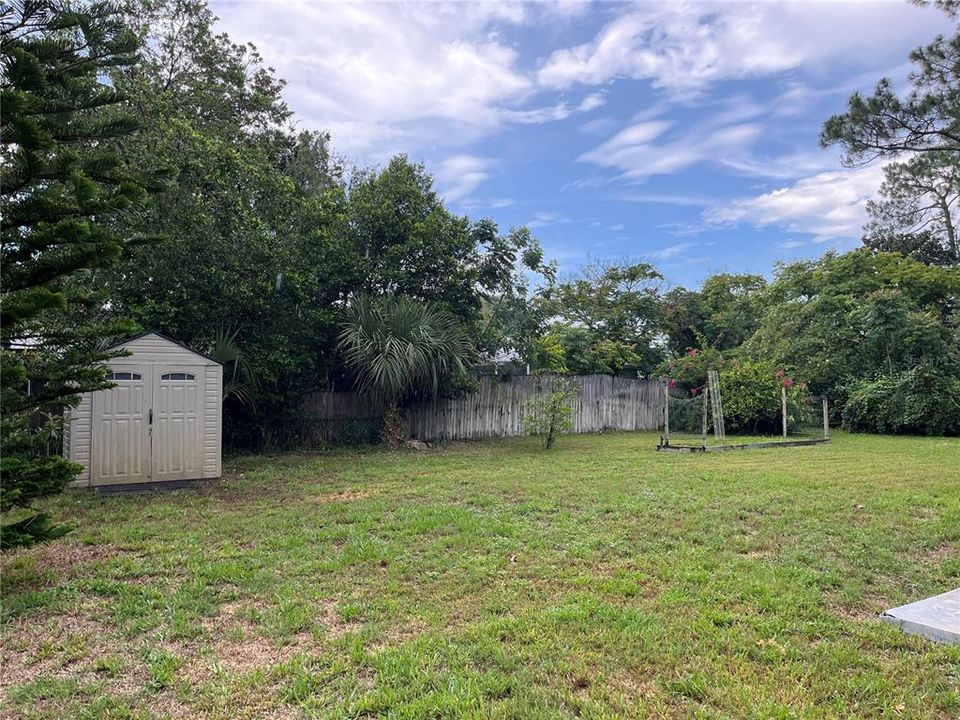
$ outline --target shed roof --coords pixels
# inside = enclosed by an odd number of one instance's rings
[[[198,352],[175,340],[156,331],[146,331],[108,348],[108,350],[115,350],[125,348],[132,350],[136,348],[126,348],[130,345],[142,340],[153,338],[182,350],[186,351],[210,364],[219,365],[223,364],[203,354]]]

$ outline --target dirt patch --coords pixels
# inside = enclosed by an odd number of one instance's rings
[[[185,660],[179,672],[180,677],[194,684],[208,681],[215,673],[224,672],[233,675],[245,675],[260,669],[267,669],[289,661],[299,655],[319,652],[327,641],[341,637],[350,626],[339,617],[337,602],[330,600],[319,603],[317,610],[318,619],[325,629],[324,637],[319,637],[308,630],[286,638],[275,638],[264,635],[262,629],[252,618],[264,613],[270,608],[262,602],[243,601],[224,604],[216,616],[206,619],[202,624],[209,640],[203,643],[180,644],[170,650]]]
[[[429,626],[424,621],[417,619],[412,619],[400,624],[389,628],[379,636],[378,640],[371,645],[370,649],[376,653],[398,646],[415,639],[423,634],[427,631]]]
[[[770,557],[772,550],[768,548],[754,548],[749,550],[743,550],[737,553],[739,556],[747,559],[762,559]]]
[[[652,678],[640,671],[623,670],[610,676],[605,680],[608,686],[632,700],[649,699],[656,695],[658,691],[658,686]]]
[[[346,489],[340,491],[318,495],[310,496],[310,500],[315,503],[321,504],[357,501],[371,497],[378,493],[372,489]]]
[[[34,617],[16,619],[5,628],[2,639],[3,671],[0,675],[0,702],[4,698],[10,687],[35,680],[39,677],[75,678],[88,672],[93,673],[92,663],[99,657],[109,652],[114,644],[114,636],[109,628],[96,620],[85,616],[62,615],[40,620]]]
[[[91,545],[75,543],[62,540],[30,547],[0,553],[0,576],[8,577],[15,565],[31,563],[36,572],[36,581],[19,586],[18,590],[27,589],[27,584],[34,589],[62,584],[64,580],[70,580],[86,575],[91,565],[109,560],[130,553],[112,545]]]
[[[889,602],[886,598],[877,594],[865,595],[857,604],[844,604],[836,603],[830,605],[830,610],[841,619],[860,622],[877,620],[880,614],[890,607]]]
[[[960,547],[955,543],[945,540],[923,554],[923,561],[933,565],[938,565],[950,559],[960,557]]]

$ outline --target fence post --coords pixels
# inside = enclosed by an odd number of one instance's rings
[[[823,425],[824,439],[829,439],[830,436],[829,419],[828,399],[825,395],[822,400]]]
[[[664,381],[664,410],[663,414],[664,422],[664,445],[669,445],[669,384]]]
[[[710,404],[711,398],[710,387],[708,383],[704,390],[704,402],[702,416],[701,446],[705,448],[706,443],[708,420],[708,407]]]
[[[787,408],[787,394],[785,385],[781,387],[782,422],[782,434],[785,439],[788,433]]]

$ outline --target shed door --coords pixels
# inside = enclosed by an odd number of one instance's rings
[[[125,366],[112,369],[116,387],[95,393],[93,397],[93,425],[91,483],[99,485],[148,482],[150,478],[150,462],[149,411],[152,387],[152,375],[150,366]]]
[[[202,387],[202,375],[204,368],[159,365],[154,368],[152,440],[152,481],[193,479],[202,477],[204,411]]]

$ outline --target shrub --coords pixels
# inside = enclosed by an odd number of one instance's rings
[[[858,381],[849,386],[849,395],[843,410],[843,428],[856,432],[937,435],[960,435],[960,378],[956,374],[944,373],[929,365],[920,365],[910,370],[869,380]]]
[[[720,387],[725,427],[728,432],[735,433],[740,432],[760,434],[781,432],[782,422],[781,387],[787,388],[788,405],[799,405],[806,390],[805,384],[796,382],[783,370],[766,361],[733,361],[720,375]]]
[[[525,429],[528,434],[543,437],[545,448],[550,449],[554,444],[556,435],[569,432],[573,429],[572,408],[571,403],[577,393],[577,386],[574,381],[562,377],[553,379],[550,391],[527,402],[527,414],[524,419]]]
[[[723,371],[731,363],[716,349],[708,347],[699,349],[688,349],[685,354],[660,365],[655,372],[655,376],[659,377],[670,383],[671,388],[676,388],[690,395],[696,395],[701,392],[707,383],[707,370]]]

